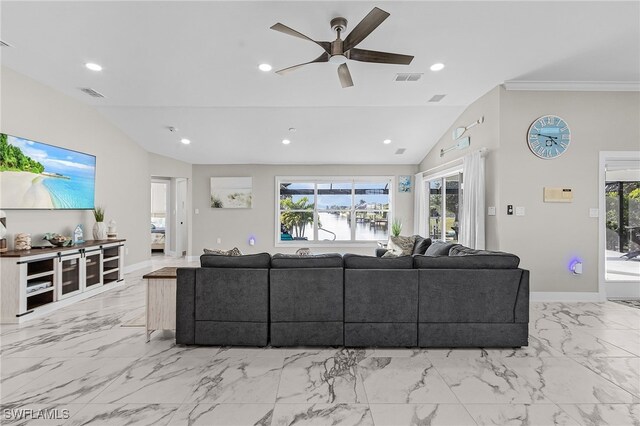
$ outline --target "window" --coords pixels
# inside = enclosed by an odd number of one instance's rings
[[[458,171],[443,177],[431,178],[427,178],[424,182],[426,213],[424,217],[428,218],[425,234],[434,240],[442,240],[452,242],[458,242],[459,236],[459,232],[460,210],[462,202],[462,173]]]
[[[389,177],[327,178],[277,178],[276,183],[278,190],[277,217],[278,225],[277,242],[309,241],[314,243],[351,242],[368,242],[388,239],[390,219],[392,210],[391,188],[393,188],[393,178]]]

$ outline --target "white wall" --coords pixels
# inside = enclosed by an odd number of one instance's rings
[[[640,92],[595,92],[507,91],[499,86],[469,106],[452,127],[469,124],[484,114],[485,123],[470,130],[471,148],[439,158],[439,149],[452,144],[449,130],[420,164],[420,170],[426,170],[481,147],[487,147],[490,151],[487,161],[487,206],[497,206],[497,216],[487,216],[487,249],[515,252],[521,259],[521,267],[531,270],[531,290],[539,292],[598,292],[598,219],[589,217],[589,208],[598,208],[598,171],[599,151],[631,151],[640,149]],[[572,131],[572,142],[566,153],[555,160],[542,160],[533,155],[528,148],[526,141],[527,129],[537,117],[553,113],[565,119]],[[544,203],[542,197],[545,186],[573,188],[575,202],[568,204]],[[570,274],[568,264],[575,256],[584,261],[584,273],[580,276]],[[507,204],[525,207],[525,216],[506,216]]]
[[[501,204],[498,209],[501,219],[500,249],[517,253],[522,259],[521,266],[531,270],[531,291],[598,292],[598,219],[589,217],[589,208],[598,208],[598,183],[599,151],[623,151],[640,150],[640,92],[535,92],[502,90],[501,95],[501,119],[499,173],[504,177],[499,184]],[[526,131],[536,118],[553,113],[563,118],[570,126],[572,138],[569,148],[561,157],[553,160],[542,160],[533,155],[527,147]],[[574,200],[571,204],[543,202],[543,187],[573,188]],[[584,263],[584,275],[573,275],[567,268],[572,257],[579,257]],[[526,207],[526,216],[505,216],[506,204]]]
[[[0,131],[25,138],[95,155],[97,160],[96,171],[96,205],[105,207],[105,221],[116,220],[118,228],[118,236],[127,239],[128,254],[124,264],[129,265],[144,261],[149,258],[150,175],[148,153],[131,140],[93,108],[70,98],[14,71],[3,67],[1,71],[1,104]],[[76,225],[84,224],[85,238],[92,239],[91,232],[94,222],[92,211],[60,211],[8,210],[7,214],[8,242],[12,248],[14,234],[24,232],[32,234],[32,238],[39,238],[44,232],[55,232],[70,236]]]
[[[306,166],[274,165],[193,165],[193,209],[199,209],[199,214],[192,214],[194,230],[192,248],[195,255],[201,254],[203,248],[214,248],[229,249],[236,246],[244,253],[271,252],[293,253],[297,248],[275,247],[275,199],[276,195],[275,176],[388,176],[413,175],[417,170],[417,166],[379,165],[372,166],[352,165],[328,165]],[[210,178],[217,176],[253,176],[253,209],[211,209],[210,204]],[[403,221],[403,234],[411,235],[413,228],[413,193],[399,193],[395,191],[393,195],[395,199],[395,217]],[[325,247],[311,248],[315,252],[348,252],[372,255],[374,243],[365,247]],[[249,236],[256,236],[256,245],[252,247],[248,244]],[[222,244],[217,244],[217,237],[222,238]]]
[[[460,159],[470,152],[483,148],[489,149],[485,155],[486,183],[486,206],[494,206],[498,204],[498,193],[495,189],[499,178],[497,166],[499,153],[500,125],[500,88],[496,87],[470,105],[456,120],[422,161],[419,166],[420,171],[438,171],[437,167],[443,164]],[[440,157],[440,149],[445,149],[455,145],[452,136],[452,131],[458,127],[465,127],[484,116],[484,122],[468,130],[463,137],[470,137],[471,144],[469,148],[461,150],[453,150]],[[499,231],[497,216],[486,216],[486,248],[490,250],[497,250],[499,245],[498,239]]]

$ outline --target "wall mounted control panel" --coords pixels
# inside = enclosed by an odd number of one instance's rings
[[[571,203],[573,200],[573,193],[571,188],[549,187],[544,187],[544,202],[549,203]]]

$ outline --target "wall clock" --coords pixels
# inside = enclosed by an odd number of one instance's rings
[[[571,133],[568,124],[560,117],[553,115],[545,115],[535,120],[529,128],[527,135],[527,142],[530,149],[537,157],[544,159],[553,159],[563,154],[569,146],[571,139]]]

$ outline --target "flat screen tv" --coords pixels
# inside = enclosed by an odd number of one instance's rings
[[[0,132],[0,209],[94,209],[96,156],[90,155],[6,134]]]

